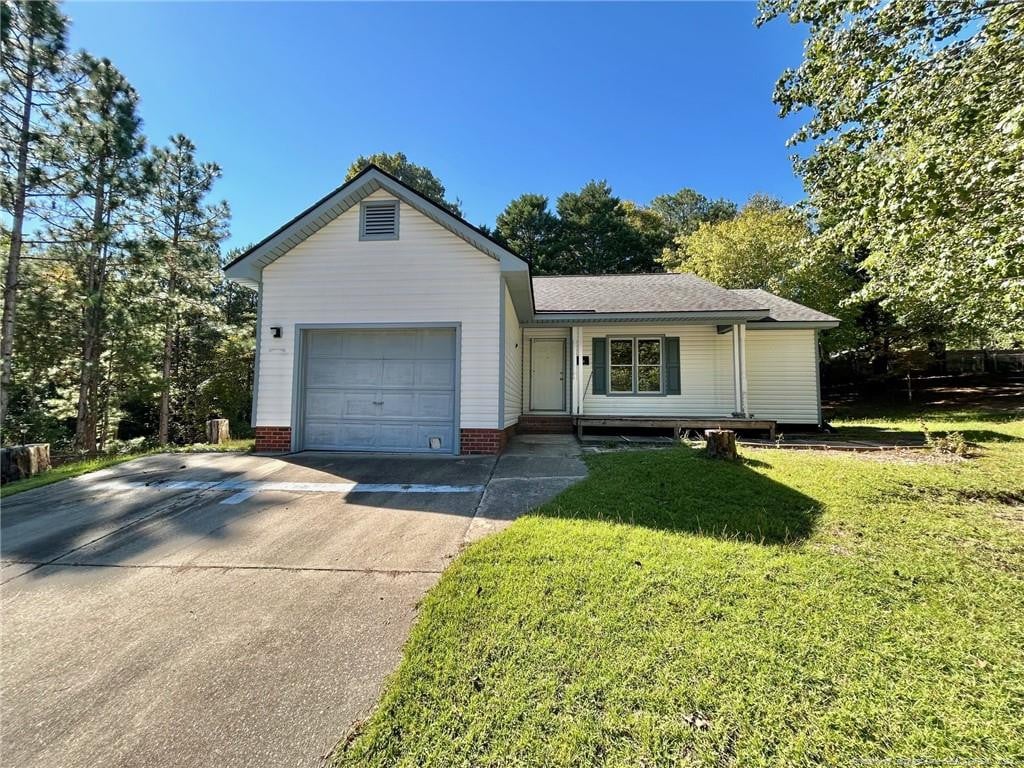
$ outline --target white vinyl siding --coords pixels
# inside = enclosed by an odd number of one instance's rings
[[[768,418],[784,423],[815,424],[819,421],[817,370],[817,353],[814,329],[795,329],[789,330],[771,329],[759,330],[747,327],[747,360],[748,402],[750,410],[757,418]]]
[[[538,338],[557,338],[566,340],[566,348],[569,349],[569,330],[565,328],[554,328],[531,327],[523,329],[523,373],[522,377],[523,413],[530,413],[530,397],[531,387],[530,372],[532,368],[531,351],[531,339]],[[565,381],[565,402],[570,404],[571,400],[570,378],[571,362],[567,362]],[[540,411],[545,415],[552,415],[552,411]]]
[[[504,322],[504,350],[505,360],[504,383],[504,401],[503,428],[517,423],[522,412],[522,364],[523,356],[521,327],[508,288],[502,283]]]
[[[592,340],[596,337],[627,337],[643,338],[676,336],[680,339],[681,394],[660,396],[649,394],[629,395],[625,394],[593,395],[592,366],[582,367],[582,377],[585,388],[582,411],[584,415],[663,416],[730,416],[735,408],[731,334],[717,334],[715,326],[693,325],[630,325],[583,325],[583,355],[593,358]]]
[[[260,364],[255,426],[291,426],[292,408],[293,349],[296,324],[386,324],[461,323],[460,406],[459,426],[463,428],[494,428],[498,426],[499,360],[500,264],[406,204],[400,204],[401,236],[399,240],[361,241],[359,237],[360,208],[356,205],[263,270]],[[392,199],[383,189],[367,197],[367,201]],[[273,338],[270,327],[281,326],[282,338]]]
[[[593,394],[592,370],[589,365],[582,368],[585,391],[582,411],[584,415],[673,416],[709,417],[730,415],[736,410],[733,370],[732,333],[718,334],[715,326],[687,325],[596,325],[582,327],[584,340],[583,355],[591,356],[593,337],[621,338],[628,327],[628,336],[677,336],[680,340],[681,394],[663,396],[614,394],[605,396]],[[746,351],[749,410],[755,418],[771,419],[783,423],[813,424],[818,422],[818,393],[815,332],[811,329],[758,330],[748,326]]]

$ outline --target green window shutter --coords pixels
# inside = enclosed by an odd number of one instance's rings
[[[607,338],[593,338],[592,343],[592,392],[596,395],[603,395],[607,394],[607,382],[608,378],[607,361]]]
[[[665,393],[668,395],[677,395],[681,394],[680,349],[678,337],[665,337],[665,344]]]

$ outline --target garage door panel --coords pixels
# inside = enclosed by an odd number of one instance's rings
[[[339,436],[338,425],[335,423],[326,423],[311,421],[307,421],[304,431],[303,440],[303,445],[310,448],[323,448],[337,445],[339,441]]]
[[[441,442],[440,447],[435,451],[442,452],[451,452],[453,449],[453,429],[446,425],[442,426],[438,425],[419,425],[417,431],[417,436],[419,444],[429,449],[431,438],[439,438]]]
[[[383,344],[383,332],[377,331],[342,331],[341,356],[345,358],[380,358]]]
[[[413,418],[417,416],[416,409],[417,394],[413,392],[391,392],[383,391],[380,396],[379,415],[383,418]]]
[[[404,423],[400,424],[381,424],[379,434],[379,448],[386,450],[407,450],[411,447],[416,447],[420,445],[418,438],[418,426],[414,424]]]
[[[339,448],[376,448],[380,425],[375,422],[352,422],[341,422],[338,429],[339,439]]]
[[[306,411],[307,417],[312,419],[323,418],[336,418],[341,415],[343,407],[342,393],[335,390],[310,390],[306,397]]]
[[[310,331],[308,337],[303,413],[302,446],[316,449],[405,451],[450,453],[454,448],[456,391],[455,334],[454,329],[344,330]]]
[[[451,421],[454,415],[454,396],[450,393],[420,393],[417,400],[416,417],[423,419],[433,419],[445,421]]]
[[[329,387],[342,385],[342,371],[337,365],[336,358],[328,358],[316,357],[310,359],[307,368],[307,387]]]
[[[310,356],[315,357],[340,357],[342,350],[342,336],[341,332],[321,331],[310,335],[308,348]]]
[[[419,359],[454,359],[455,341],[453,332],[446,329],[435,329],[421,332],[420,336]]]
[[[420,363],[418,367],[416,384],[420,387],[439,388],[449,389],[454,387],[454,366],[451,360],[428,360]]]
[[[413,360],[383,360],[382,385],[386,387],[409,388],[416,386],[417,362]]]
[[[358,387],[363,388],[380,386],[382,374],[382,362],[378,360],[354,359],[330,360],[338,372],[338,386],[345,387]]]
[[[384,357],[388,359],[396,359],[415,360],[422,356],[419,352],[419,340],[421,333],[414,331],[405,332],[397,331],[387,333],[384,349]]]
[[[375,418],[378,414],[377,395],[376,391],[368,392],[360,392],[344,391],[339,393],[342,406],[337,412],[337,416],[348,418]]]

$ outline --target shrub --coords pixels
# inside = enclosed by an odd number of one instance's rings
[[[933,436],[926,423],[922,421],[921,427],[924,434],[925,442],[935,453],[948,454],[963,457],[969,456],[971,452],[971,446],[961,432],[957,431],[950,432],[942,436]]]

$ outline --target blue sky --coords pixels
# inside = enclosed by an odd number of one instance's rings
[[[69,3],[64,8],[72,18],[71,45],[111,59],[139,91],[145,132],[152,142],[163,143],[173,132],[184,132],[197,144],[202,158],[218,162],[225,172],[216,194],[230,202],[233,211],[231,247],[255,242],[340,183],[352,158],[377,151],[401,151],[435,171],[473,224],[491,224],[508,201],[524,192],[540,192],[553,198],[594,178],[607,179],[619,196],[641,202],[683,186],[741,201],[754,192],[768,192],[794,203],[803,195],[785,144],[797,121],[779,119],[770,94],[781,70],[800,63],[802,30],[778,21],[756,30],[753,3],[550,4],[388,3]]]

